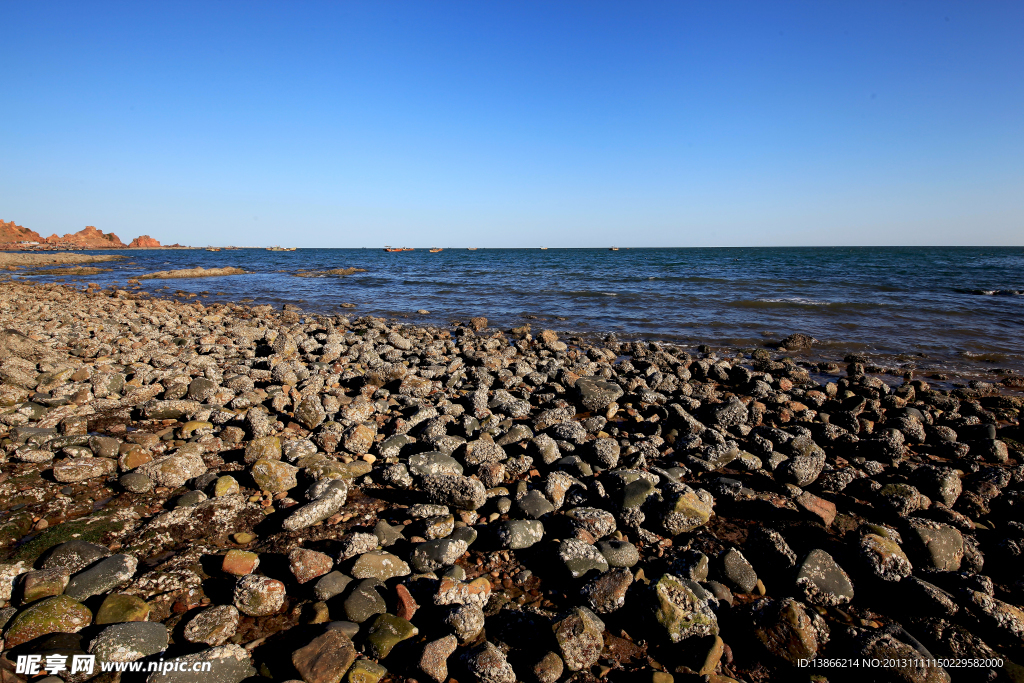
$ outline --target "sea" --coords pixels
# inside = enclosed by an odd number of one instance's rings
[[[738,349],[767,346],[796,331],[815,337],[817,355],[840,361],[849,353],[910,369],[953,367],[987,373],[1024,372],[1024,248],[928,247],[793,248],[446,249],[386,252],[382,249],[301,249],[275,252],[262,249],[110,251],[129,256],[125,261],[97,264],[111,271],[83,277],[40,274],[15,276],[35,280],[126,286],[128,279],[156,271],[197,267],[239,266],[250,274],[196,279],[140,280],[143,290],[176,299],[191,294],[204,303],[228,301],[281,306],[291,303],[307,313],[381,316],[402,322],[442,326],[484,315],[493,326],[507,329],[529,323],[534,330],[549,328],[570,337],[660,340],[687,347],[709,346]],[[365,269],[347,276],[304,275],[337,268]]]

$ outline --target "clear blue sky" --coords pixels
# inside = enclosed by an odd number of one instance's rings
[[[72,232],[90,223],[127,240],[141,233],[188,244],[323,246],[655,246],[889,244],[1024,244],[1024,2],[1008,2],[606,2],[561,0],[540,2],[65,2],[0,0],[0,215],[44,234]]]

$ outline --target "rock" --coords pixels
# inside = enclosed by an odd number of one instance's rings
[[[693,530],[707,523],[713,514],[714,498],[704,490],[696,491],[684,484],[667,484],[665,493],[667,505],[662,517],[662,523],[667,533],[671,535],[675,535]]]
[[[259,556],[255,553],[238,549],[231,549],[226,553],[222,562],[222,571],[237,576],[244,576],[250,574],[256,570],[260,562]]]
[[[486,578],[481,577],[468,583],[449,577],[443,577],[434,597],[434,605],[447,605],[460,604],[484,606],[490,597],[492,588],[490,583]]]
[[[312,430],[322,424],[326,418],[326,413],[320,400],[315,397],[311,396],[303,399],[294,413],[295,419],[307,429]]]
[[[292,652],[291,659],[293,665],[306,683],[339,683],[356,660],[356,652],[351,640],[339,630],[328,630],[304,646]]]
[[[450,475],[461,476],[463,472],[463,466],[451,456],[439,451],[414,454],[409,459],[408,469],[411,474],[417,477],[425,477],[431,475]]]
[[[95,655],[100,661],[119,662],[131,662],[166,650],[169,643],[168,630],[163,624],[150,622],[130,622],[109,626],[99,633],[89,644],[88,652]]]
[[[825,451],[806,435],[795,437],[788,445],[791,457],[780,465],[775,474],[783,481],[787,481],[801,487],[806,486],[814,482],[820,474],[825,463],[826,457]]]
[[[596,548],[604,557],[610,567],[622,567],[626,568],[633,567],[640,559],[639,553],[635,546],[628,542],[615,540],[605,540],[597,543]]]
[[[292,573],[301,585],[332,571],[334,561],[326,554],[306,549],[296,548],[289,553],[289,562]]]
[[[340,542],[337,557],[340,562],[377,549],[378,545],[380,544],[378,536],[375,534],[360,532],[354,532],[343,537]]]
[[[908,521],[907,545],[914,553],[920,566],[928,567],[939,570],[952,571],[959,570],[964,554],[964,544],[963,537],[959,531],[948,525],[933,521],[914,518]]]
[[[468,545],[465,541],[453,538],[447,538],[422,543],[416,546],[411,557],[411,562],[418,572],[431,572],[446,566],[452,565],[466,552]]]
[[[485,615],[481,606],[473,604],[455,606],[445,617],[445,622],[452,630],[460,643],[465,644],[475,639],[483,630],[485,623]]]
[[[665,630],[670,642],[677,643],[684,639],[696,636],[718,635],[718,627],[717,618],[710,606],[711,595],[694,582],[680,578],[671,574],[665,574],[654,584],[655,618]]]
[[[277,460],[260,459],[253,464],[251,471],[253,477],[260,489],[271,493],[286,492],[298,486],[296,475],[300,468]]]
[[[524,515],[533,519],[537,519],[556,510],[553,504],[546,499],[540,491],[532,490],[516,502],[517,506]]]
[[[418,629],[409,622],[396,616],[385,613],[377,616],[367,634],[367,652],[376,659],[382,659],[388,656],[395,645],[418,634]]]
[[[239,683],[256,674],[248,652],[239,645],[229,644],[168,660],[162,666],[168,669],[167,673],[154,672],[146,679],[147,683],[196,683],[195,666],[204,667],[209,662],[209,670],[203,669],[204,683]]]
[[[247,445],[245,449],[244,460],[246,464],[251,464],[261,460],[280,460],[282,457],[282,443],[280,437],[276,436],[265,436],[252,439]]]
[[[371,578],[358,582],[343,602],[343,606],[348,620],[358,624],[364,623],[376,615],[387,612],[387,605],[377,589],[383,586],[382,582],[377,579]]]
[[[561,678],[564,670],[564,664],[560,656],[554,652],[549,651],[544,654],[531,668],[530,672],[538,683],[554,683]]]
[[[319,601],[326,601],[337,595],[342,594],[353,579],[338,571],[332,571],[320,577],[314,588],[314,597]]]
[[[185,627],[183,636],[191,643],[204,643],[211,646],[218,646],[223,644],[236,633],[239,623],[239,612],[233,605],[218,605],[204,610],[191,619]]]
[[[453,634],[439,639],[428,642],[424,647],[418,662],[419,669],[437,683],[444,683],[448,678],[447,658],[456,651],[458,640]]]
[[[285,586],[281,582],[267,577],[250,574],[239,579],[234,590],[234,605],[242,612],[251,616],[265,616],[278,613],[283,605],[285,593]]]
[[[353,577],[359,579],[375,578],[381,581],[385,581],[394,577],[406,576],[411,573],[409,565],[398,557],[388,552],[374,550],[360,556],[353,565],[350,572]]]
[[[592,377],[581,377],[576,382],[575,387],[579,395],[581,403],[585,409],[595,412],[603,410],[624,395],[621,387],[615,383]]]
[[[117,462],[113,459],[95,457],[91,458],[83,458],[67,459],[53,466],[53,478],[62,483],[71,483],[109,475],[117,472]]]
[[[625,602],[626,592],[633,581],[633,574],[628,569],[616,568],[594,577],[587,582],[581,590],[581,594],[587,601],[593,611],[600,614],[605,614],[613,612],[623,606]]]
[[[11,648],[34,639],[40,636],[53,633],[76,633],[91,623],[93,615],[86,607],[66,594],[37,601],[15,615],[8,624],[4,639],[4,647]]]
[[[53,568],[27,572],[21,576],[22,598],[21,602],[24,605],[43,598],[56,596],[62,594],[69,580],[70,572],[65,568]]]
[[[612,534],[617,529],[614,515],[602,509],[589,507],[578,507],[565,512],[565,516],[571,520],[573,527],[585,531],[596,540]]]
[[[565,539],[560,543],[558,551],[559,557],[573,578],[579,578],[593,571],[602,573],[608,570],[609,566],[607,561],[598,549],[577,539]]]
[[[282,523],[282,527],[289,531],[295,531],[306,528],[326,519],[337,512],[346,503],[348,487],[344,480],[335,479],[325,486],[322,492],[311,502],[299,508]]]
[[[865,533],[861,535],[859,542],[860,554],[870,570],[877,578],[887,581],[899,581],[911,574],[912,570],[911,563],[897,541],[884,527],[874,527],[879,533]]]
[[[482,506],[486,500],[486,492],[482,483],[474,479],[453,475],[429,475],[423,478],[422,490],[432,502],[452,507],[458,509],[475,510]]]
[[[182,486],[189,480],[202,475],[207,469],[205,464],[198,450],[185,449],[194,444],[189,444],[174,454],[159,458],[138,468],[137,472],[150,478],[159,485],[174,489]]]
[[[141,494],[150,492],[155,485],[152,479],[145,475],[137,472],[130,472],[121,476],[118,481],[121,486],[129,492]]]
[[[541,521],[535,520],[511,520],[503,522],[498,526],[497,535],[502,548],[516,550],[528,548],[541,541],[544,534],[544,527]]]
[[[81,570],[97,561],[110,555],[110,551],[106,547],[80,540],[71,540],[57,546],[53,549],[42,564],[42,568],[47,569],[58,567],[65,567],[72,573]]]
[[[137,565],[137,559],[131,555],[119,554],[105,559],[87,569],[72,576],[65,590],[66,595],[77,600],[84,600],[92,596],[104,593],[125,583],[131,579],[135,573]]]
[[[824,620],[813,610],[808,611],[802,604],[789,597],[781,600],[762,599],[753,604],[753,631],[757,639],[772,654],[794,665],[800,665],[800,660],[813,660],[829,640],[829,629]]]
[[[740,551],[734,548],[730,548],[724,552],[721,558],[722,572],[727,583],[744,593],[750,593],[754,591],[758,578],[753,568]]]
[[[479,646],[469,651],[465,656],[466,667],[472,676],[481,683],[515,683],[516,679],[515,673],[502,651],[489,642],[485,642]]]
[[[150,606],[143,600],[137,596],[126,594],[111,594],[104,599],[97,612],[94,621],[95,625],[102,625],[118,623],[147,621],[150,613]]]
[[[853,599],[853,586],[847,574],[842,570],[829,553],[820,549],[814,549],[806,556],[797,573],[796,584],[807,602],[824,606],[837,606]]]
[[[553,626],[556,640],[560,648],[565,665],[571,672],[587,669],[596,663],[604,646],[603,639],[605,623],[586,607],[576,607],[565,617],[556,622]]]
[[[349,683],[376,683],[388,673],[387,669],[382,665],[371,660],[361,659],[355,662],[349,670],[345,680]]]

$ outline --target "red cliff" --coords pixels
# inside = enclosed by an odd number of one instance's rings
[[[62,247],[79,248],[109,249],[116,248],[123,248],[127,246],[113,233],[106,234],[92,226],[87,226],[77,233],[66,234],[62,237],[52,236],[45,239],[47,243],[58,245]]]
[[[136,238],[129,244],[129,248],[160,248],[161,246],[160,242],[147,235],[143,235]]]
[[[39,243],[43,242],[43,238],[37,233],[31,230],[15,224],[13,221],[7,222],[0,221],[0,244],[8,243],[29,242],[35,242]]]

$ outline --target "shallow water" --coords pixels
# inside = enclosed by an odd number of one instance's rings
[[[1024,248],[935,248],[764,248],[608,249],[449,249],[433,254],[424,249],[395,253],[364,249],[301,249],[293,252],[174,250],[115,252],[130,255],[127,261],[108,264],[113,272],[64,280],[124,285],[127,278],[154,271],[189,267],[241,266],[254,274],[202,279],[142,280],[143,288],[154,293],[206,292],[201,301],[253,299],[255,303],[294,303],[311,312],[396,316],[434,325],[483,314],[502,328],[532,322],[534,326],[587,334],[614,332],[621,338],[643,337],[692,344],[754,346],[800,331],[818,338],[826,351],[910,356],[922,365],[971,364],[995,368],[1024,368]],[[368,271],[344,277],[294,277],[298,270],[362,267]],[[342,301],[358,305],[353,309],[339,309]],[[60,279],[33,275],[32,280]]]

